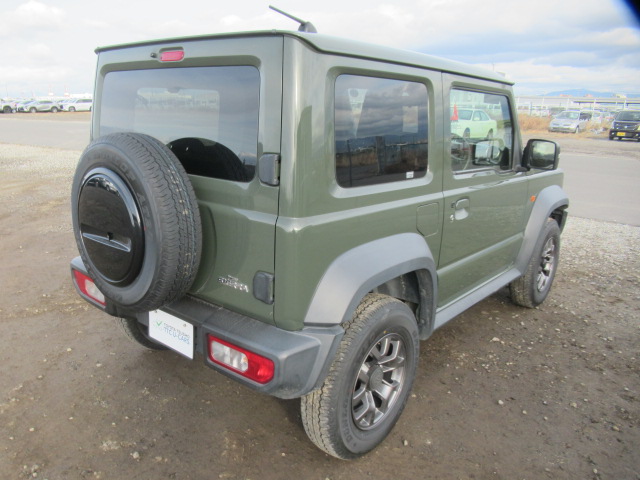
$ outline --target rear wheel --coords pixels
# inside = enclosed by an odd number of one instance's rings
[[[69,107],[68,111],[70,112],[74,112],[76,111],[75,107],[71,106],[72,107]]]
[[[405,304],[392,297],[376,294],[369,294],[363,300],[356,311],[353,318],[345,327],[345,333],[328,374],[321,388],[301,398],[301,411],[303,424],[309,438],[321,449],[333,456],[344,459],[356,458],[373,449],[384,440],[397,421],[406,403],[414,380],[419,350],[418,331],[414,314]]]

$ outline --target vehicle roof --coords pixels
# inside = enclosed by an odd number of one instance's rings
[[[256,38],[268,36],[281,36],[294,37],[321,52],[374,60],[466,75],[498,82],[503,84],[512,85],[513,83],[500,74],[486,69],[426,54],[362,42],[323,34],[288,31],[271,30],[265,31],[228,33],[153,40],[109,46],[99,47],[95,50],[98,54],[105,51],[160,44],[171,42],[185,42],[233,38]]]

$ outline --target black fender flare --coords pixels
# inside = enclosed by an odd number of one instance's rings
[[[436,264],[425,238],[416,233],[403,233],[382,238],[363,244],[345,252],[336,258],[326,270],[312,298],[304,320],[305,326],[328,326],[339,325],[350,320],[358,305],[366,294],[382,284],[402,275],[413,272],[417,274],[421,300],[419,324],[421,331],[421,337],[425,338],[432,332],[437,292]]]
[[[515,267],[521,274],[525,274],[528,265],[541,232],[547,219],[553,216],[554,212],[560,210],[564,211],[562,217],[559,221],[559,225],[562,230],[566,219],[566,209],[570,203],[567,195],[561,187],[557,185],[553,185],[543,189],[539,192],[525,228],[523,241],[515,263]]]

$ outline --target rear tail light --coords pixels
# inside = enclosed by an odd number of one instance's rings
[[[106,301],[105,297],[95,284],[91,278],[84,274],[76,270],[73,270],[73,276],[75,284],[82,295],[86,298],[102,306],[106,306]]]
[[[212,362],[251,380],[264,385],[273,379],[275,367],[272,360],[229,343],[213,336],[209,334],[208,339],[208,354],[209,358]]]

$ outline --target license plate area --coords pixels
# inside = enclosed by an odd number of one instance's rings
[[[617,136],[621,136],[622,137],[626,136],[626,133],[624,132],[617,132]]]
[[[190,359],[194,359],[194,326],[190,323],[175,316],[160,310],[149,311],[149,327],[148,331],[151,338],[165,345],[175,351]]]

